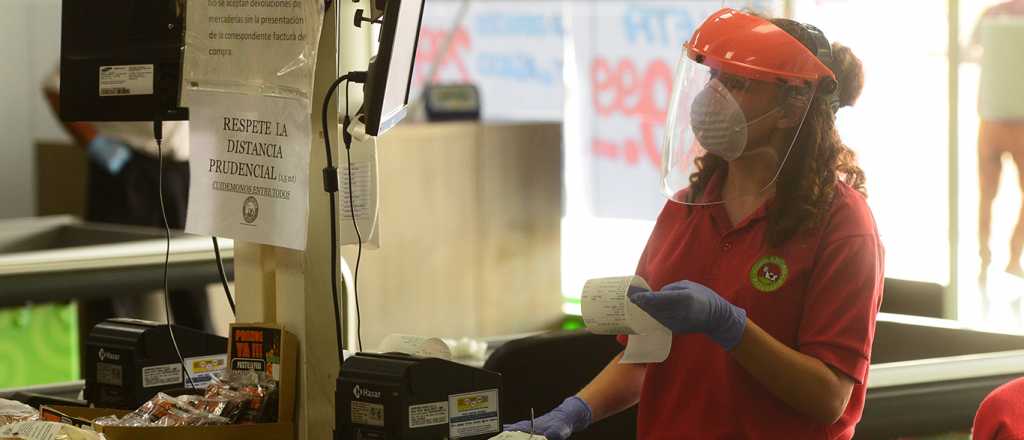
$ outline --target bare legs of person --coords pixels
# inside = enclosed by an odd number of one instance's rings
[[[984,124],[980,133],[978,156],[980,193],[979,206],[979,254],[981,261],[981,269],[979,273],[979,284],[983,292],[986,290],[988,269],[991,263],[991,252],[989,241],[991,235],[992,211],[992,206],[997,194],[1002,167],[1001,162],[1001,153],[998,149],[986,144],[989,134],[987,128]]]
[[[1021,265],[1022,252],[1024,252],[1024,197],[1022,197],[1022,203],[1015,228],[1011,238],[1010,249],[1010,259],[1006,268],[1006,272],[1020,277],[1024,277],[1024,269]],[[1017,168],[1019,184],[1023,195],[1024,193],[1024,151],[1014,151],[1013,158]]]

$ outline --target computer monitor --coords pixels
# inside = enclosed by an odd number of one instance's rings
[[[188,110],[179,106],[185,0],[62,0],[60,116],[65,121],[151,121],[157,118],[164,120],[188,120]]]
[[[387,0],[383,17],[378,54],[372,60],[369,67],[367,81],[364,87],[364,109],[366,133],[373,136],[379,136],[399,122],[405,115],[408,102],[415,56],[425,0]]]

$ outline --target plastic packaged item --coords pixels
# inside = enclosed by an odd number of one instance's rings
[[[165,416],[169,414],[172,409],[176,409],[188,412],[190,409],[178,400],[164,393],[158,393],[157,395],[145,403],[134,412],[125,416],[121,421],[120,426],[147,426],[157,422]]]
[[[31,421],[38,420],[39,416],[38,411],[31,407],[20,402],[0,398],[0,426],[26,421]]]
[[[225,388],[220,388],[204,396],[181,396],[179,399],[197,411],[211,415],[223,417],[233,423],[237,420],[241,413],[249,403],[250,397],[242,393]]]
[[[177,397],[172,397],[164,393],[159,393],[136,410],[120,418],[112,415],[95,419],[92,424],[99,426],[139,427],[201,426],[218,425],[237,423],[255,423],[276,421],[276,412],[277,382],[270,378],[268,374],[246,371],[239,371],[215,375],[204,395],[184,395]]]
[[[205,413],[186,411],[176,408],[170,408],[164,416],[153,425],[165,427],[175,426],[179,427],[184,426],[200,426],[221,425],[228,424],[230,421],[226,418]]]
[[[97,418],[92,421],[94,426],[119,426],[121,421],[117,416],[112,415]]]
[[[277,382],[264,372],[232,370],[215,377],[207,389],[206,397],[225,397],[232,396],[231,391],[241,394],[246,400],[240,414],[235,420],[239,423],[256,423],[275,422],[277,411]]]
[[[94,420],[94,424],[105,426],[140,427],[155,426],[199,426],[209,424],[222,424],[229,423],[228,419],[220,417],[216,419],[210,419],[211,414],[205,414],[194,408],[188,403],[188,399],[202,397],[198,396],[186,396],[175,398],[163,393],[158,393],[155,397],[145,403],[135,411],[119,419],[114,416],[104,417]]]

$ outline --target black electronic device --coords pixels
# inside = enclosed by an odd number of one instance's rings
[[[63,121],[121,121],[188,120],[188,110],[179,106],[186,0],[62,0],[62,13],[59,114]]]
[[[499,434],[501,429],[500,406],[501,374],[441,359],[395,354],[375,354],[359,353],[345,360],[336,386],[336,440],[431,440],[452,439],[485,440]]]
[[[213,373],[224,370],[227,366],[227,339],[182,326],[174,326],[174,335],[192,382],[187,379],[181,362],[178,357],[166,324],[132,319],[115,318],[107,320],[95,326],[87,339],[84,372],[86,400],[97,407],[129,409],[135,409],[158,392],[194,386],[200,387],[209,382]]]
[[[364,86],[364,103],[363,112],[367,135],[379,136],[403,119],[407,112],[413,69],[425,0],[387,0],[381,24],[379,51],[371,60],[367,73],[367,81]]]
[[[439,84],[426,86],[424,104],[428,120],[441,122],[445,121],[466,120],[479,120],[481,115],[481,100],[478,88],[472,84]]]

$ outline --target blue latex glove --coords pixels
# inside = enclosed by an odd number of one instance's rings
[[[131,148],[126,144],[117,140],[101,136],[97,136],[87,145],[87,153],[92,160],[113,175],[119,174],[132,156]]]
[[[745,310],[730,303],[706,286],[690,281],[679,281],[666,286],[659,292],[655,293],[647,291],[629,293],[630,300],[676,334],[697,333],[704,333],[728,351],[734,348],[741,340],[747,321]]]
[[[535,419],[532,425],[533,431],[531,433],[531,421],[527,420],[504,426],[502,430],[525,432],[544,436],[549,440],[564,440],[570,437],[573,433],[581,431],[590,425],[592,418],[592,411],[588,404],[576,395],[566,399],[557,407],[551,411]]]

